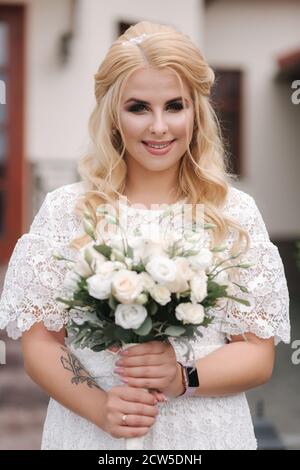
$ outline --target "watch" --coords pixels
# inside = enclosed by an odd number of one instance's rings
[[[178,396],[183,397],[188,397],[194,395],[195,391],[196,388],[200,386],[200,384],[197,369],[196,367],[189,367],[185,366],[180,363],[182,374],[182,382],[184,386],[184,392],[180,395]]]

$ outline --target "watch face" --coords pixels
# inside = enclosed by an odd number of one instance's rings
[[[188,367],[186,367],[187,374],[188,378],[188,386],[191,387],[199,387],[199,382],[197,370],[196,368]]]

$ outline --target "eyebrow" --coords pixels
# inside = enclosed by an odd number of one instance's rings
[[[130,98],[123,104],[127,104],[127,103],[132,101],[143,104],[148,105],[150,105],[150,103],[146,101],[135,98]],[[179,97],[173,98],[165,102],[167,103],[164,104],[168,104],[175,101],[182,101],[182,97],[180,95]],[[188,100],[185,97],[184,99],[188,104]]]

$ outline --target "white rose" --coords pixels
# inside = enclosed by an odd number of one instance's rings
[[[134,302],[137,296],[142,293],[143,289],[143,285],[138,273],[124,269],[117,272],[113,277],[112,286],[112,290],[113,294],[121,303],[128,304]]]
[[[166,305],[171,299],[171,295],[170,291],[166,286],[160,285],[155,285],[150,291],[150,293],[154,300],[158,302],[161,305]]]
[[[147,262],[147,260],[154,256],[161,256],[165,254],[163,245],[161,241],[153,239],[147,238],[136,237],[132,239],[129,244],[133,247],[134,253],[134,263],[137,264],[141,261]]]
[[[141,272],[139,275],[141,280],[142,280],[144,290],[148,291],[149,292],[155,285],[155,283],[151,276],[147,273],[145,272]]]
[[[189,302],[187,303],[182,303],[177,306],[175,310],[175,315],[178,320],[188,324],[200,324],[203,322],[204,318],[204,310],[203,305],[190,303]]]
[[[204,271],[201,273],[202,272],[197,273],[197,275],[193,277],[190,283],[191,289],[191,299],[192,303],[202,302],[207,295],[207,277]]]
[[[191,268],[197,271],[200,270],[205,269],[211,266],[212,264],[213,259],[213,255],[211,251],[207,248],[202,248],[197,255],[192,256],[188,257]]]
[[[116,269],[116,263],[112,261],[106,261],[103,263],[98,265],[96,270],[96,274],[98,274],[104,278],[107,277],[111,277],[111,276]]]
[[[78,284],[80,280],[81,280],[80,275],[73,271],[68,271],[64,279],[64,286],[69,290],[74,291],[78,288]]]
[[[165,284],[165,283],[174,281],[176,277],[176,266],[174,261],[164,256],[156,256],[150,260],[146,265],[146,270],[152,277],[155,281],[161,284]]]
[[[137,304],[123,305],[125,304],[119,304],[116,309],[115,314],[115,323],[125,329],[138,329],[142,325],[145,320],[147,316],[147,312],[146,308],[141,305]]]
[[[107,299],[111,296],[111,291],[112,277],[104,277],[98,274],[95,275],[90,277],[87,281],[88,291],[91,296],[97,299],[104,300],[102,299]]]
[[[173,293],[180,293],[185,291],[189,289],[188,281],[192,278],[194,274],[192,270],[190,269],[189,264],[187,258],[178,258],[174,260],[176,268],[176,277],[174,281],[166,284],[169,290]]]

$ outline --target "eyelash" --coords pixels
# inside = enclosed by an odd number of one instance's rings
[[[137,103],[129,108],[128,111],[131,112],[138,112],[148,107],[146,105],[139,103]],[[175,102],[170,104],[166,107],[172,107],[174,111],[179,111],[183,109],[183,107],[182,103],[179,102]]]

